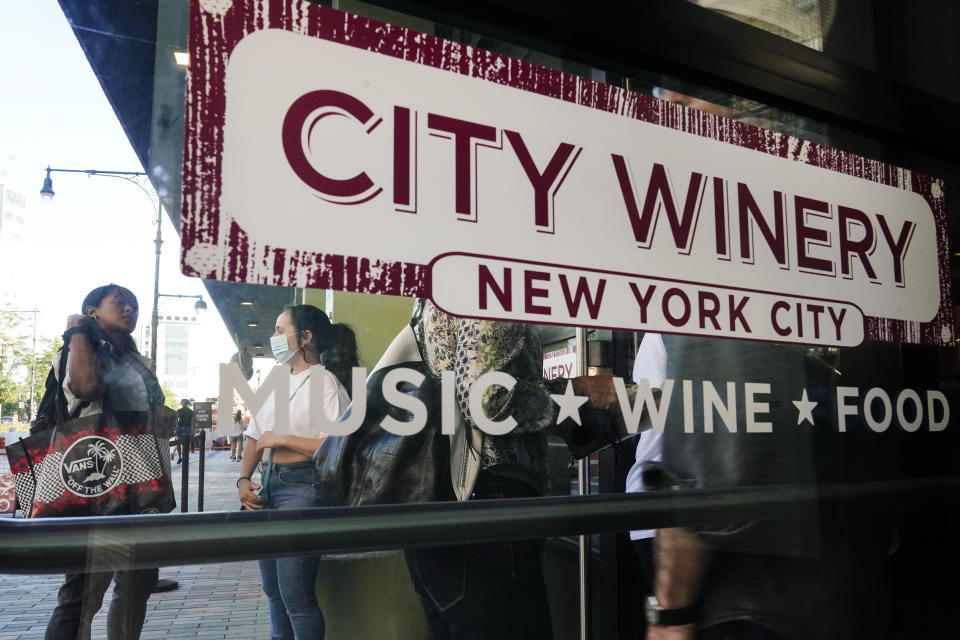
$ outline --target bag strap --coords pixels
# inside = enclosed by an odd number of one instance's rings
[[[71,415],[63,388],[66,375],[67,363],[70,349],[68,340],[64,345],[61,351],[57,379],[57,394],[55,398],[56,424],[60,424],[64,421],[76,417],[76,415]],[[107,391],[106,388],[100,400],[101,410],[100,425],[105,424],[108,417],[114,415]],[[88,403],[82,402],[76,412],[77,416]],[[98,349],[94,349],[94,357],[100,358]]]
[[[265,468],[261,475],[261,489],[258,494],[258,495],[266,500],[269,496],[268,492],[268,488],[271,476],[275,449],[271,449]]]
[[[260,496],[266,498],[268,495],[268,487],[272,471],[275,449],[271,447],[269,457],[262,474],[261,483],[261,489],[259,493]],[[292,402],[298,392],[306,383],[310,379],[311,375],[308,373],[304,379],[292,393],[289,398],[289,402]]]
[[[69,338],[64,344],[61,350],[58,370],[57,383],[57,390],[55,398],[56,424],[58,424],[65,418],[69,418],[69,414],[65,395],[63,389],[65,379],[70,348]]]

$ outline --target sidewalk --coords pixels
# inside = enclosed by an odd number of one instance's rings
[[[267,602],[260,588],[259,570],[255,561],[215,565],[191,565],[160,568],[161,577],[179,580],[178,590],[151,595],[142,640],[193,638],[216,639],[269,639],[270,629]],[[57,591],[63,575],[28,576],[0,574],[0,640],[42,640],[48,618],[55,605]],[[207,451],[205,461],[204,511],[230,510],[239,509],[235,486],[240,464],[230,461],[229,451]],[[198,470],[199,453],[193,453],[190,460],[189,511],[197,510]],[[112,593],[112,587],[107,591],[101,611],[94,620],[93,638],[105,638],[106,613]],[[173,466],[174,487],[179,503],[180,485],[180,464]]]

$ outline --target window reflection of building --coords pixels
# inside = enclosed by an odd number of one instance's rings
[[[835,11],[835,0],[689,0],[693,3],[768,32],[819,51],[823,51],[823,33],[829,30],[829,26]]]
[[[164,356],[160,369],[162,378],[166,381],[166,385],[177,393],[181,397],[187,397],[189,333],[189,326],[182,324],[168,324],[165,329],[163,352]]]
[[[173,392],[178,400],[184,398],[206,397],[209,393],[201,372],[202,368],[201,356],[198,351],[199,337],[199,327],[198,318],[193,308],[183,309],[174,304],[160,310],[157,341],[157,375],[161,385]],[[150,329],[147,325],[140,336],[142,353],[149,353]]]
[[[23,279],[22,266],[24,262],[24,248],[27,244],[28,218],[25,193],[8,185],[0,184],[0,306],[8,304],[17,305],[26,303],[26,288]]]

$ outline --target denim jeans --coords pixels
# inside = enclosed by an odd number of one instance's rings
[[[543,541],[528,540],[457,545],[453,546],[411,550],[405,553],[410,574],[421,601],[434,640],[552,640],[552,629],[542,569]],[[480,473],[472,499],[527,497],[538,495],[532,488],[519,481]]]
[[[316,577],[320,557],[316,556],[271,559],[259,561],[263,589],[268,599],[271,622],[271,640],[321,640],[324,635],[324,620],[316,598]],[[312,461],[291,463],[273,464],[270,476],[266,481],[265,509],[295,509],[315,506],[316,502],[313,481]]]
[[[107,625],[107,639],[112,640],[136,640],[140,635],[145,617],[147,601],[157,580],[158,570],[154,568],[139,570],[67,574],[58,592],[58,603],[48,623],[45,635],[45,640],[90,640],[92,619],[101,607],[104,595],[113,578],[116,582],[108,614]]]

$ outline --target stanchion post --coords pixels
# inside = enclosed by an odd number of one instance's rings
[[[199,435],[199,455],[198,478],[198,495],[197,508],[198,512],[203,512],[204,490],[205,456],[205,449],[206,429],[201,429]]]
[[[193,436],[191,432],[181,439],[181,459],[182,463],[181,472],[181,513],[188,513],[188,506],[189,502],[188,498],[189,484],[189,464],[191,443]]]

